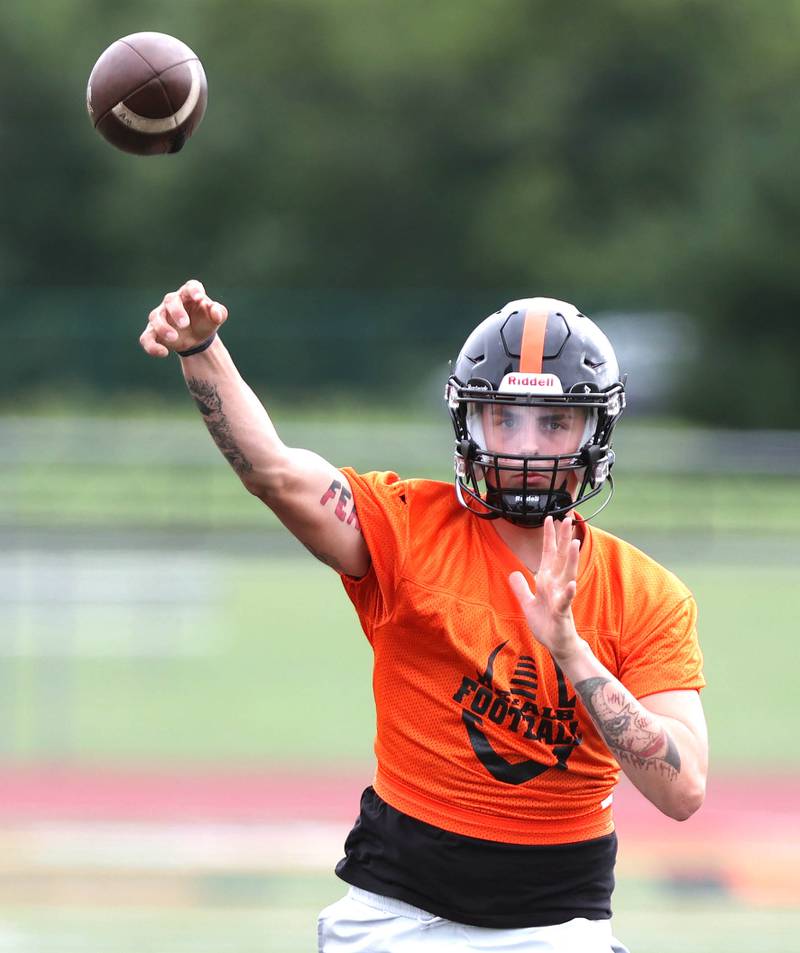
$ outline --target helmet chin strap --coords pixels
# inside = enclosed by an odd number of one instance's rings
[[[503,490],[493,487],[487,487],[486,502],[502,511],[502,517],[516,525],[533,528],[542,526],[547,516],[551,515],[556,519],[563,519],[566,513],[557,511],[573,505],[573,499],[567,488],[566,478],[559,487],[550,492],[536,493],[530,492],[524,494],[514,490]]]

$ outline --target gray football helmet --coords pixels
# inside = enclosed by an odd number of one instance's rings
[[[554,299],[539,297],[513,301],[484,320],[467,339],[456,360],[444,394],[455,430],[455,488],[460,503],[478,516],[489,519],[502,518],[526,527],[541,526],[548,515],[561,519],[576,506],[608,489],[606,503],[613,493],[611,436],[625,406],[625,386],[612,345],[597,325],[570,304]],[[532,438],[531,447],[498,446],[487,433],[498,414],[509,433],[526,414],[538,416],[535,426],[545,436]],[[578,420],[575,445],[555,452],[547,428],[564,430],[558,419]]]

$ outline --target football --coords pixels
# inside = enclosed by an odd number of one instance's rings
[[[123,151],[144,156],[177,152],[181,149],[202,120],[207,105],[207,83],[201,61],[185,43],[169,35],[156,32],[141,32],[124,37],[111,44],[101,55],[92,69],[87,86],[87,110],[96,130],[110,143]]]

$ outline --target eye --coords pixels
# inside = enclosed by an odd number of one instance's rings
[[[568,429],[567,421],[562,417],[550,417],[542,419],[541,424],[544,430],[548,432],[557,432]]]
[[[518,426],[518,421],[515,415],[507,413],[501,413],[496,416],[495,421],[495,425],[498,429],[513,430]]]

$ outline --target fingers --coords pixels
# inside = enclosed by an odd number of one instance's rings
[[[555,584],[552,590],[552,608],[558,613],[563,614],[568,611],[577,592],[577,576],[580,554],[580,541],[571,539],[567,544],[563,566],[556,579],[552,580]]]
[[[140,336],[139,341],[142,348],[149,356],[162,358],[168,356],[170,352],[167,347],[157,341],[155,333],[152,327],[148,325]]]
[[[205,301],[210,301],[207,296],[204,287],[199,281],[192,279],[184,284],[176,294],[180,298],[182,306],[187,310],[195,311],[202,308]]]
[[[566,584],[575,583],[577,578],[580,556],[580,540],[574,539],[568,543],[567,553],[562,578]]]
[[[158,335],[169,341],[175,340],[178,335],[170,332],[170,328],[179,331],[189,328],[193,320],[200,321],[206,320],[216,327],[220,326],[226,320],[228,313],[226,308],[208,297],[202,284],[195,278],[184,284],[178,291],[169,293],[165,296],[156,320]]]
[[[542,558],[537,579],[537,592],[541,591],[544,601],[550,604],[555,611],[563,613],[568,610],[576,594],[580,552],[580,541],[573,538],[573,519],[568,515],[556,528],[554,519],[548,515],[544,525]]]
[[[166,304],[167,295],[164,303],[151,311],[148,317],[148,327],[152,330],[155,340],[160,342],[170,344],[178,340],[179,335],[174,324],[171,323],[169,314]]]
[[[198,300],[206,296],[206,292],[202,283],[196,279],[189,279],[182,287],[180,290],[181,295],[186,295],[190,298],[196,299]]]
[[[573,520],[569,515],[560,521],[557,528],[555,521],[551,515],[545,518],[543,530],[543,542],[541,564],[541,568],[559,576],[566,566],[570,544],[572,540]]]
[[[551,569],[556,554],[557,546],[555,524],[552,516],[546,516],[543,529],[543,544],[541,562],[541,569]]]
[[[192,279],[184,284],[177,294],[180,300],[182,308],[190,313],[192,317],[205,318],[217,327],[221,326],[228,317],[228,312],[225,306],[212,300],[206,293],[203,285],[197,279]]]
[[[218,326],[224,323],[228,316],[228,309],[223,305],[215,302],[210,309],[210,315],[212,319]]]
[[[179,293],[171,292],[165,296],[161,305],[151,311],[148,317],[148,323],[139,340],[142,347],[150,356],[163,357],[169,353],[169,347],[175,344],[179,338],[179,329],[183,329],[189,326],[190,320],[183,306]]]
[[[183,298],[180,292],[172,292],[165,295],[162,308],[166,321],[171,325],[173,329],[184,329],[190,326],[190,319],[185,307]]]
[[[150,312],[147,326],[139,339],[141,346],[149,356],[164,357],[171,351],[179,349],[179,341],[184,342],[181,346],[192,346],[199,339],[207,338],[227,320],[228,311],[225,306],[209,298],[202,283],[194,278],[183,284],[177,291],[167,293],[159,306]]]
[[[559,523],[557,534],[557,548],[553,571],[560,575],[563,575],[568,559],[571,544],[573,540],[573,520],[571,516],[567,516]]]

